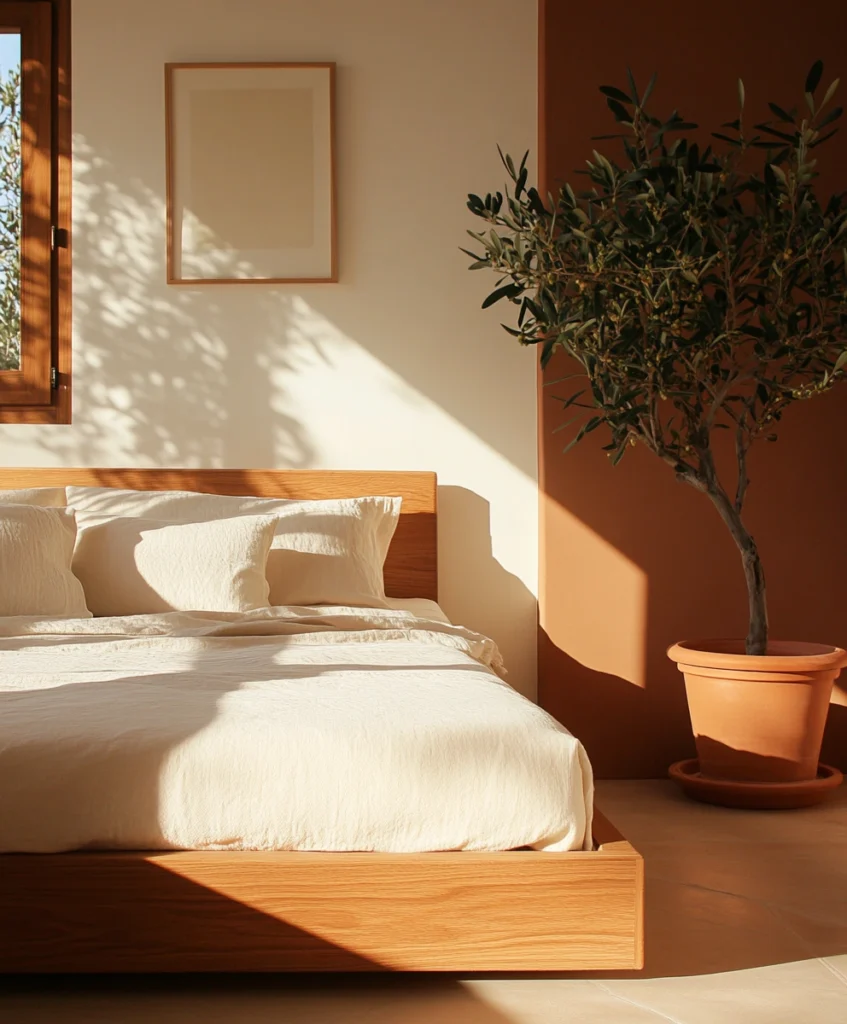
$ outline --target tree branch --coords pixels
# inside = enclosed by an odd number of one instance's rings
[[[705,480],[697,471],[695,467],[677,457],[662,445],[650,446],[654,453],[674,469],[678,479],[687,483],[703,492],[707,492],[708,488]]]
[[[723,386],[713,392],[713,400],[705,419],[706,430],[711,430],[718,414],[725,405],[726,399],[734,388],[752,379],[752,373],[730,373]]]
[[[747,455],[749,447],[749,440],[746,435],[747,412],[740,417],[736,431],[735,440],[736,457],[738,466],[738,476],[734,508],[739,514],[742,510],[749,481],[747,471]]]
[[[768,622],[764,573],[755,541],[744,525],[739,511],[730,500],[717,475],[711,450],[707,447],[700,451],[703,486],[697,487],[708,495],[730,532],[740,553],[747,586],[749,613],[749,629],[746,641],[746,654],[751,655],[761,655],[767,652]]]

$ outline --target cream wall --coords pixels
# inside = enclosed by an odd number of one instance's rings
[[[502,180],[495,143],[515,153],[536,148],[536,2],[528,0],[73,0],[75,413],[73,426],[0,428],[0,463],[11,465],[96,465],[433,469],[440,477],[441,602],[451,617],[493,636],[501,644],[514,684],[531,697],[535,691],[537,533],[535,360],[499,331],[500,310],[481,312],[478,304],[493,282],[464,270],[465,192],[496,187]],[[165,286],[163,68],[165,61],[335,60],[338,65],[337,129],[341,284],[318,286],[216,286],[188,289]]]

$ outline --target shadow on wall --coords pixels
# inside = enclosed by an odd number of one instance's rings
[[[285,398],[271,386],[274,373],[290,366],[295,354],[285,328],[286,300],[280,295],[247,288],[238,295],[217,296],[201,288],[162,288],[164,237],[161,199],[137,179],[118,186],[123,177],[107,158],[77,136],[75,143],[75,232],[86,240],[74,252],[74,333],[83,339],[75,350],[74,419],[73,428],[42,432],[38,443],[66,463],[92,466],[141,461],[151,465],[271,465],[304,466],[314,457],[305,427],[285,409]],[[209,258],[219,274],[227,264],[219,258]],[[300,337],[298,345],[312,344]]]
[[[847,708],[847,682],[843,677],[835,683],[833,700],[830,706],[821,754],[821,759],[823,763],[837,767],[841,770],[847,772]],[[847,639],[842,642],[847,643]]]
[[[478,494],[461,487],[447,485],[438,487],[439,523],[439,559],[441,565],[466,567],[466,571],[450,572],[450,585],[439,600],[448,617],[471,629],[496,639],[508,670],[510,665],[525,663],[528,659],[528,648],[534,646],[535,638],[526,630],[514,630],[515,620],[525,619],[537,606],[535,597],[518,577],[506,570],[494,556],[492,548],[490,503]],[[524,693],[523,680],[507,677],[507,681]]]

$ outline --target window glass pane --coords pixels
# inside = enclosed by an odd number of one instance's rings
[[[0,29],[0,370],[16,370],[20,368],[21,331],[20,318],[20,245],[21,223],[21,142],[20,79],[21,48],[19,33]]]

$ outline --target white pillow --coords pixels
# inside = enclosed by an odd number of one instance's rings
[[[388,607],[384,589],[383,566],[398,522],[402,498],[364,497],[364,498],[293,502],[278,511],[276,531],[268,561],[268,573],[271,603],[275,605],[314,605],[323,604],[370,607]]]
[[[77,530],[73,512],[69,510],[13,503],[0,505],[0,616],[37,616],[47,618],[87,618],[92,615],[86,605],[83,588],[70,569]]]
[[[402,500],[394,497],[368,497],[311,501],[206,494],[184,491],[144,491],[109,488],[69,486],[68,503],[78,510],[116,516],[146,516],[174,522],[201,521],[244,515],[272,514],[280,518],[267,564],[271,605],[303,605],[322,604],[387,607],[383,579],[383,565],[398,522]]]
[[[21,504],[44,507],[65,507],[67,504],[65,487],[38,487],[34,488],[27,488],[7,490],[0,490],[0,504]]]
[[[173,611],[244,612],[268,606],[268,586],[265,574],[267,557],[277,520],[271,516],[240,517],[197,523],[171,523],[139,517],[124,518],[77,512],[79,532],[72,565],[75,575],[81,581],[87,602],[95,616],[129,615]]]

